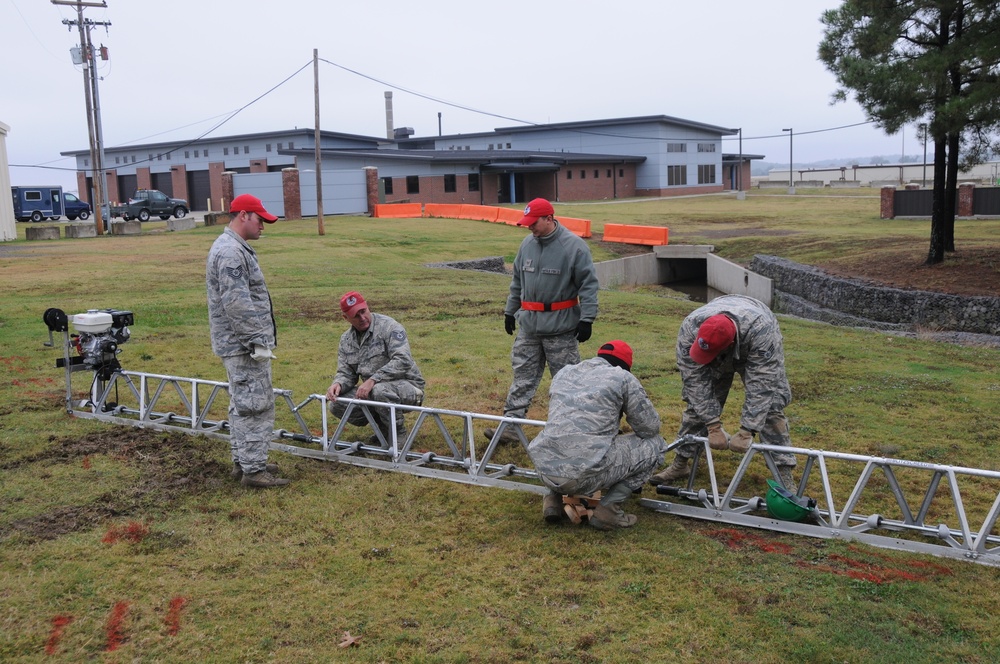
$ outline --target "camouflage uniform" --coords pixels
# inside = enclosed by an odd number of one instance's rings
[[[269,445],[272,438],[274,425],[274,400],[270,360],[257,361],[250,358],[254,344],[273,349],[276,345],[276,328],[271,300],[255,252],[246,241],[227,227],[213,244],[207,259],[206,282],[212,351],[222,359],[229,381],[230,401],[228,413],[232,461],[239,463],[245,474],[265,471]]]
[[[605,505],[620,503],[644,483],[662,461],[666,446],[660,435],[660,418],[638,379],[626,370],[613,366],[600,356],[564,368],[553,378],[549,393],[550,399],[548,419],[545,428],[528,446],[528,453],[544,484],[554,492],[564,495],[590,495],[599,490],[606,490],[600,502]],[[634,433],[621,434],[618,425],[623,414]]]
[[[782,338],[776,317],[761,301],[742,295],[726,295],[718,298],[692,312],[683,322],[679,330],[676,351],[677,363],[683,380],[682,397],[687,404],[682,416],[678,437],[690,434],[707,436],[706,423],[721,416],[735,373],[739,374],[745,387],[745,399],[740,418],[740,427],[759,434],[760,443],[791,446],[784,409],[791,401],[791,391],[785,372]],[[690,357],[689,350],[703,322],[716,314],[726,314],[737,326],[736,338],[732,346],[721,353],[708,365],[700,365]],[[773,454],[776,465],[794,467],[797,459],[791,454]],[[694,445],[678,448],[678,457],[692,458],[699,450]]]
[[[399,404],[420,406],[423,402],[425,382],[413,359],[405,330],[402,325],[389,316],[373,313],[371,325],[363,334],[351,327],[341,335],[338,351],[338,366],[333,382],[341,386],[340,398],[356,398],[357,385],[372,377],[376,382],[367,400]],[[389,410],[371,409],[372,413],[384,434],[388,433]],[[368,425],[362,409],[355,407],[347,420],[357,426]],[[347,404],[339,400],[330,403],[330,412],[340,419],[346,411]],[[403,431],[403,413],[397,410],[395,423],[397,431]]]
[[[594,322],[598,313],[597,293],[599,285],[589,248],[583,240],[557,223],[555,230],[547,236],[539,238],[529,235],[524,239],[514,260],[512,280],[504,314],[515,316],[519,327],[512,349],[511,358],[514,377],[504,405],[504,415],[524,418],[541,380],[547,362],[551,376],[555,376],[564,366],[580,363],[579,346],[576,337],[576,326],[581,321]],[[579,298],[578,305],[555,311],[530,311],[522,308],[522,302],[535,302],[547,304],[569,300]]]

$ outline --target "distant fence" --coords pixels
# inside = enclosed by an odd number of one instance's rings
[[[882,195],[880,216],[884,219],[890,219],[898,217],[932,217],[933,191],[929,189],[899,189],[887,186],[882,189]],[[960,217],[982,216],[987,217],[1000,216],[1000,187],[978,187],[970,183],[960,184],[956,202],[956,215]]]

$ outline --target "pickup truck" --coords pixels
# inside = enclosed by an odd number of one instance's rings
[[[142,222],[148,221],[154,214],[164,221],[172,216],[179,218],[184,217],[190,209],[187,201],[183,199],[171,198],[159,190],[147,189],[140,189],[135,191],[125,204],[110,207],[110,217],[120,217],[124,220],[136,219]]]

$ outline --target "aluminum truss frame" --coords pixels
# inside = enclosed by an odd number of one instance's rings
[[[685,487],[659,487],[656,492],[679,500],[641,498],[639,504],[655,511],[680,516],[827,539],[855,540],[879,547],[971,561],[1000,567],[1000,536],[994,534],[1000,509],[1000,472],[890,458],[754,444],[740,462],[727,487],[721,492],[714,460],[706,438],[690,436],[676,440],[669,448],[692,444],[700,446]],[[325,395],[313,394],[296,404],[289,390],[275,389],[276,409],[283,405],[296,424],[295,430],[276,429],[270,448],[294,455],[464,483],[543,494],[547,492],[533,469],[503,458],[527,461],[527,454],[514,454],[499,443],[504,430],[511,429],[525,448],[529,443],[522,426],[543,427],[545,422],[446,409],[388,404],[351,398],[345,417],[331,425]],[[71,373],[85,368],[66,363],[66,410],[74,416],[128,426],[228,438],[228,421],[209,417],[211,410],[223,408],[219,396],[229,391],[225,382],[117,369],[103,381],[95,372],[88,401],[73,402]],[[802,495],[807,488],[819,486],[823,494],[810,522],[794,523],[759,514],[767,505],[762,497],[741,498],[736,495],[752,464],[763,461],[772,477],[779,479],[771,453],[794,454],[805,462],[795,494]],[[349,440],[346,417],[359,409],[376,432],[374,412],[386,413],[392,421],[398,412],[417,415],[405,438],[377,433],[372,441]],[[966,508],[960,483],[975,478],[983,485],[993,480],[996,495],[981,521],[975,525]],[[831,482],[830,462],[860,470],[847,497],[836,494],[849,470],[838,469],[837,483]],[[476,444],[476,424],[497,428],[484,450]],[[943,501],[949,503],[945,511],[953,525],[930,523]],[[708,488],[695,487],[702,454],[707,468]],[[860,514],[856,511],[870,498],[887,513]],[[418,446],[417,437],[422,433],[420,445],[427,445],[435,430],[441,437],[434,451]],[[181,404],[180,410],[164,411],[168,396]],[[922,483],[910,476],[901,482],[900,473],[924,475]],[[950,502],[937,496],[942,487],[950,495]],[[68,334],[63,356],[68,359]],[[917,493],[916,503],[907,498]]]

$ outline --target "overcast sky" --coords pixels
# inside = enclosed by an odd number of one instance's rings
[[[103,139],[106,147],[314,126],[313,48],[319,51],[321,129],[380,138],[386,134],[384,91],[392,90],[395,126],[414,128],[416,136],[438,135],[438,112],[443,134],[479,132],[526,123],[566,122],[649,115],[665,115],[743,130],[743,152],[764,155],[767,161],[788,163],[788,127],[794,128],[794,161],[803,163],[824,159],[923,153],[913,128],[889,137],[867,121],[854,101],[830,105],[836,82],[816,57],[822,35],[821,12],[841,4],[832,0],[717,0],[709,3],[672,0],[508,0],[496,3],[455,0],[353,2],[305,0],[107,0],[108,8],[85,8],[84,18],[111,26],[94,26],[90,39],[109,48],[109,60],[98,64]],[[50,168],[11,167],[12,184],[60,184],[75,192],[74,162],[59,152],[89,148],[82,68],[72,63],[69,49],[79,44],[79,31],[61,22],[78,18],[75,9],[45,0],[0,0],[0,41],[8,58],[0,70],[0,121],[11,127],[7,142],[9,163]],[[724,143],[724,152],[739,152],[736,140]]]

